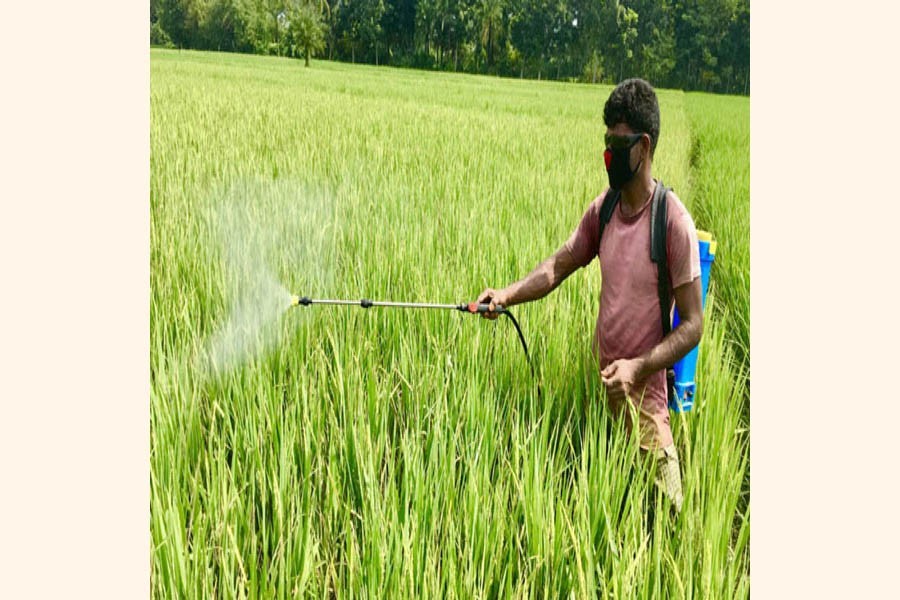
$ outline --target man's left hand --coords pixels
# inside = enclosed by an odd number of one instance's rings
[[[629,396],[638,379],[641,368],[641,359],[619,359],[609,364],[606,368],[601,371],[601,377],[604,384],[608,387],[610,391],[617,395],[622,394]]]

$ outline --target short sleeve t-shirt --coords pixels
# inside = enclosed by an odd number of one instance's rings
[[[652,195],[637,213],[624,217],[620,201],[604,231],[602,241],[598,248],[600,210],[608,189],[589,205],[579,225],[564,246],[582,268],[598,256],[601,272],[600,307],[592,344],[602,370],[613,360],[638,357],[649,351],[663,339],[657,284],[657,269],[650,257],[650,207]],[[700,276],[700,261],[696,229],[690,214],[671,190],[667,197],[667,257],[671,290],[689,283]],[[661,370],[638,382],[632,395],[640,418],[641,446],[645,448],[664,447],[672,443],[667,402],[665,370]],[[620,414],[624,408],[610,400],[612,410]],[[629,428],[631,424],[628,411],[624,411]],[[674,296],[669,311],[674,305]]]

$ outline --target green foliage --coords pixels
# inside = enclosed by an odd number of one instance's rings
[[[157,20],[156,22],[161,30],[169,37],[173,44],[179,47],[194,47],[195,42],[199,42],[197,32],[196,12],[192,10],[193,4],[190,0],[158,0],[155,4]]]
[[[693,215],[699,228],[711,231],[719,242],[711,283],[716,289],[722,316],[736,355],[743,362],[749,362],[750,334],[750,158],[749,99],[693,93],[687,96],[685,104],[691,123],[692,135],[692,160],[694,167],[692,182],[693,197],[699,201]]]
[[[319,38],[309,14],[315,12],[323,28],[323,43],[309,46],[309,55],[323,51],[329,59],[521,77],[615,83],[627,77],[640,76],[659,86],[719,92],[749,94],[749,0],[497,0],[152,0],[150,14],[154,39],[164,40],[163,33],[178,47],[299,57],[308,54],[288,30],[293,15],[310,23],[308,35]]]
[[[158,21],[151,24],[150,33],[150,42],[151,46],[158,46],[166,48],[174,48],[174,45],[171,39],[168,35],[162,28]]]
[[[153,598],[409,597],[748,598],[750,512],[740,486],[749,468],[748,435],[740,419],[747,383],[728,339],[731,285],[723,270],[746,249],[726,231],[747,226],[746,216],[727,207],[734,190],[726,179],[703,173],[716,163],[691,164],[693,125],[698,110],[717,122],[750,120],[748,102],[660,90],[663,130],[654,167],[720,241],[698,371],[698,399],[693,413],[672,417],[682,465],[686,503],[679,519],[657,518],[651,535],[644,512],[652,499],[650,476],[618,420],[610,419],[589,348],[600,282],[596,264],[578,272],[548,298],[516,309],[536,362],[537,378],[532,378],[510,325],[448,312],[302,308],[282,312],[246,341],[254,351],[227,371],[209,371],[206,361],[245,291],[253,293],[267,271],[290,291],[313,296],[458,302],[520,276],[562,243],[605,182],[599,150],[602,103],[611,88],[366,68],[327,61],[310,70],[273,58],[152,49],[151,54],[150,535]],[[703,156],[726,155],[743,171],[747,159],[742,134],[716,137],[710,125]]]
[[[634,71],[650,81],[662,86],[669,84],[675,67],[676,45],[674,30],[674,9],[669,3],[656,0],[641,0],[633,4],[640,17],[637,26],[637,37],[634,42],[635,52],[633,65]]]
[[[531,76],[535,76],[539,79],[557,74],[553,67],[557,67],[572,41],[575,32],[571,10],[566,3],[555,0],[525,0],[516,3],[510,26],[510,40],[521,53],[526,72]]]
[[[201,38],[205,47],[217,50],[235,51],[248,49],[250,45],[245,42],[246,30],[246,15],[242,12],[237,0],[212,0],[201,14],[199,24]]]
[[[604,75],[603,66],[603,62],[600,56],[597,52],[593,52],[585,66],[582,75],[581,81],[588,83],[597,83],[603,80]]]
[[[635,11],[621,4],[617,4],[614,11],[615,19],[615,25],[609,28],[613,33],[613,40],[609,47],[609,52],[617,76],[616,81],[620,81],[626,78],[625,71],[626,65],[634,58],[634,44],[638,34],[637,28],[639,16]]]
[[[727,86],[722,80],[723,73],[720,58],[727,58],[723,53],[723,49],[728,47],[726,35],[745,39],[749,49],[749,0],[677,0],[675,4],[676,12],[675,37],[676,41],[676,67],[674,71],[678,84],[687,87],[683,82],[694,82],[693,88],[708,91],[746,92],[743,79],[732,79],[731,86]],[[746,54],[747,73],[749,76],[749,53]],[[745,56],[739,55],[733,62],[741,61]],[[740,18],[744,12],[747,16],[746,20]],[[737,46],[733,49],[738,52],[741,48]]]
[[[302,2],[291,7],[288,12],[287,37],[290,47],[290,55],[296,57],[303,56],[308,68],[310,57],[321,52],[325,46],[325,26],[322,16],[317,7],[308,2]]]
[[[496,60],[496,56],[502,49],[501,39],[502,41],[506,33],[504,19],[504,12],[506,8],[506,0],[477,0],[471,10],[470,19],[475,32],[476,45],[478,56],[477,62],[481,61],[483,55],[488,72],[493,72]]]
[[[386,11],[386,5],[384,0],[345,0],[337,11],[336,32],[337,46],[345,51],[345,55],[355,62],[360,58],[368,58],[371,53],[371,62],[379,63],[379,53],[380,37],[382,33],[381,21]]]

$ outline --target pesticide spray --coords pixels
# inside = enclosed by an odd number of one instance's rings
[[[217,329],[203,344],[205,370],[221,375],[272,349],[280,340],[282,315],[291,306],[292,296],[281,282],[288,273],[292,282],[318,289],[327,288],[330,282],[334,240],[334,200],[324,190],[289,180],[243,180],[211,195],[210,226],[214,247],[219,251],[218,270],[228,313]],[[295,268],[298,264],[305,265],[301,273]]]
[[[314,299],[307,296],[292,295],[277,276],[290,274],[291,281],[310,289],[326,289],[331,282],[332,272],[330,261],[334,254],[334,200],[322,191],[288,181],[242,181],[218,194],[212,220],[214,233],[221,255],[221,274],[229,305],[228,315],[216,331],[204,344],[205,372],[221,375],[272,349],[279,341],[283,314],[292,307],[329,306],[358,306],[365,309],[374,308],[450,310],[476,315],[490,312],[488,304],[468,303],[451,304],[358,300]],[[524,335],[513,314],[504,306],[495,306],[493,313],[506,316],[515,327],[526,358],[534,373]],[[299,263],[306,267],[299,275],[296,267]]]

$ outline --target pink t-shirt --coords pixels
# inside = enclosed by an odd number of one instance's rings
[[[598,249],[600,208],[607,192],[604,192],[589,205],[578,227],[567,241],[565,247],[580,266],[585,267],[598,255],[601,271],[600,307],[592,345],[602,369],[616,359],[637,357],[649,351],[662,340],[663,334],[657,288],[657,269],[650,257],[650,207],[652,195],[637,213],[628,217],[623,216],[621,199],[604,231],[602,241]],[[699,251],[696,230],[692,218],[680,200],[670,191],[667,197],[667,257],[671,290],[689,283],[700,276]],[[672,443],[667,403],[665,370],[660,370],[637,384],[632,395],[640,417],[641,446],[645,448],[664,447]],[[620,414],[625,406],[610,400],[611,410]],[[631,427],[629,411],[625,411],[627,425]]]

